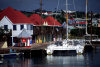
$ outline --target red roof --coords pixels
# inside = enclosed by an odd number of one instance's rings
[[[86,22],[80,22],[78,23],[74,23],[77,24],[86,24]],[[87,23],[88,23],[88,22],[87,21]]]
[[[27,17],[22,13],[19,11],[12,9],[14,8],[9,7],[5,9],[0,13],[0,20],[5,16],[7,16],[10,20],[10,22],[11,20],[13,24],[33,24],[33,22]]]
[[[39,25],[43,24],[45,20],[42,18],[42,24],[41,21],[41,16],[38,14],[32,14],[32,16],[30,16],[30,18],[32,21],[34,25]]]
[[[76,20],[72,18],[72,19],[69,20],[74,21]]]
[[[49,16],[45,19],[48,23],[48,25],[52,25],[61,26],[61,25],[57,20],[50,16]]]

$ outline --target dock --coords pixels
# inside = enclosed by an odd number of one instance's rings
[[[12,49],[21,50],[36,50],[48,48],[46,47],[49,46],[51,44],[56,43],[53,41],[51,42],[42,43],[38,44],[34,44],[29,47],[8,47],[8,49]]]
[[[47,43],[34,44],[29,47],[9,47],[4,49],[0,49],[0,57],[4,57],[4,56],[14,56],[15,55],[16,56],[20,55],[20,54],[23,54],[24,56],[29,56],[30,57],[31,56],[32,57],[32,56],[44,56],[47,55],[48,53],[47,53],[47,48],[48,48],[48,46],[49,46],[55,43],[53,40],[52,42],[47,42]],[[56,51],[56,52],[60,50],[61,51],[65,53],[69,53],[70,51],[73,51],[76,52],[75,50],[77,50],[75,47],[72,48],[72,47],[68,47],[68,46],[66,46],[62,48],[62,47],[60,47],[58,46],[58,47],[56,47],[53,49],[54,50],[54,53]],[[82,48],[82,51],[81,52],[85,50],[92,49],[92,45],[90,44],[89,45],[84,45],[84,49]],[[62,49],[58,49],[58,47]],[[67,52],[65,52],[66,50]],[[64,48],[66,48],[64,49]],[[70,46],[70,45],[69,46]],[[57,49],[56,48],[57,48]],[[78,53],[78,52],[77,53]]]
[[[45,49],[46,49],[48,45],[55,43],[56,42],[48,42],[46,43],[34,44],[29,47],[11,47],[5,48],[1,48],[0,51],[1,52],[0,55],[1,59],[3,57],[8,57],[13,56],[11,57],[15,56],[13,57],[17,56],[17,57],[21,54],[23,54],[25,56],[29,56],[30,58],[30,55],[33,56],[43,55],[41,56],[46,55],[46,53]]]

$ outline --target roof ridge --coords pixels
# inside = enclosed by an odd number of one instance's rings
[[[52,25],[56,25],[60,26],[61,24],[57,21],[58,20],[51,16],[49,16],[45,19],[49,22],[47,23],[51,23]]]
[[[21,12],[10,7],[9,7],[5,9],[0,13],[0,20],[5,16],[7,16],[14,24],[18,23],[16,24],[21,23],[33,24],[33,22],[26,16]]]

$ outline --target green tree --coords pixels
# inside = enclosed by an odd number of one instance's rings
[[[0,29],[0,42],[3,41],[7,41],[7,38],[8,40],[11,36],[11,31],[5,30],[1,28]],[[7,32],[7,33],[6,34],[6,32]]]
[[[65,13],[62,9],[60,15],[53,15],[54,18],[58,20],[58,22],[62,23],[61,24],[66,21],[65,14]]]
[[[80,37],[84,35],[85,35],[85,29],[72,29],[70,33],[72,35],[70,36],[75,36]]]

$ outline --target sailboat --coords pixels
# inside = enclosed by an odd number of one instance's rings
[[[51,44],[47,47],[46,52],[47,50],[47,54],[51,55],[55,52],[54,51],[75,51],[78,55],[79,53],[82,54],[84,49],[83,43],[84,45],[83,41],[78,40],[76,39],[72,39],[72,40],[68,38],[68,16],[67,9],[68,9],[67,5],[68,1],[66,0],[66,25],[67,23],[66,30],[66,39],[61,41],[62,42],[57,42],[53,44]],[[66,53],[67,53],[68,52],[66,52]]]
[[[91,34],[88,34],[87,29],[87,0],[86,1],[86,35],[84,35],[85,39],[85,43],[86,45],[90,45],[95,48],[97,47],[95,46],[99,46],[100,48],[100,39],[98,39],[98,35],[92,34],[92,15],[93,15],[91,11]]]

